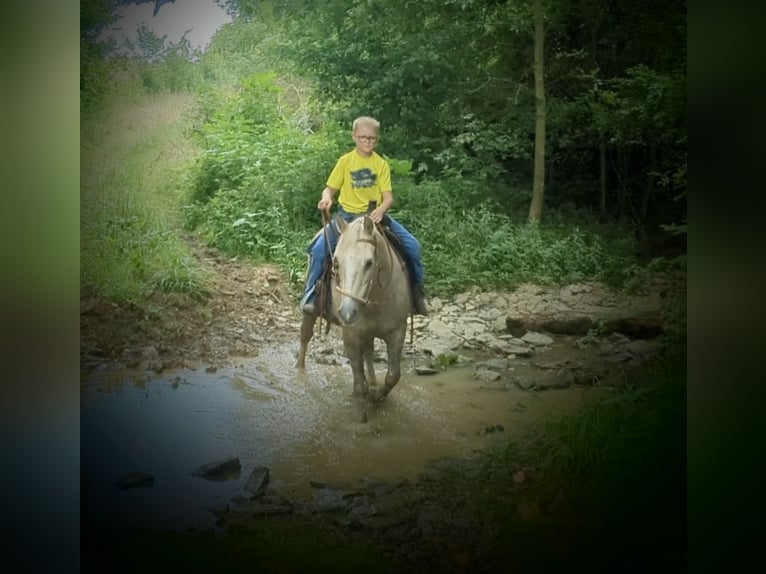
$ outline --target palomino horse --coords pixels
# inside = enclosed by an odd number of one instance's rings
[[[407,326],[407,318],[411,308],[411,287],[404,261],[369,217],[365,215],[348,223],[337,216],[336,221],[340,234],[333,256],[332,291],[332,311],[334,320],[341,326],[345,352],[351,363],[354,395],[376,402],[383,401],[400,379],[400,364]],[[388,360],[385,383],[381,388],[370,393],[369,385],[376,385],[373,357],[374,338],[382,339],[386,343]],[[296,367],[304,369],[307,346],[312,337],[316,316],[304,315],[301,331],[301,343]]]

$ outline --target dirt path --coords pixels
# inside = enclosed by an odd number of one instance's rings
[[[180,294],[156,294],[142,307],[119,306],[99,299],[80,300],[81,369],[142,367],[156,371],[179,367],[196,367],[203,364],[225,364],[232,356],[255,356],[264,345],[290,339],[297,333],[299,317],[285,277],[277,267],[266,265],[254,265],[247,261],[228,257],[216,250],[203,245],[192,237],[187,238],[202,266],[211,273],[210,295],[202,301]]]

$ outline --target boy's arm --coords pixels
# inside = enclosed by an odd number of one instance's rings
[[[371,213],[371,217],[375,223],[382,221],[388,209],[392,206],[394,199],[391,182],[390,169],[387,162],[383,162],[382,168],[380,172],[379,183],[382,189],[382,200],[380,205]]]
[[[318,204],[319,211],[325,211],[329,212],[333,204],[333,199],[338,190],[342,187],[348,163],[348,154],[339,158],[327,181],[326,186],[322,192],[321,198]]]
[[[394,200],[392,191],[386,191],[382,193],[382,200],[380,205],[376,207],[370,215],[373,222],[378,223],[382,221],[387,211],[392,205]]]
[[[338,190],[328,186],[322,191],[322,195],[317,207],[321,211],[330,211],[333,204],[333,199]]]

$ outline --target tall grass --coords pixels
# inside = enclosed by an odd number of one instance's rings
[[[180,205],[186,183],[184,173],[196,153],[186,132],[185,113],[192,104],[191,96],[179,94],[141,95],[139,91],[124,90],[117,92],[99,107],[81,119],[81,184],[80,188],[81,254],[80,274],[81,296],[100,297],[117,302],[137,302],[155,292],[182,292],[197,296],[203,296],[205,278],[179,234],[181,227]]]

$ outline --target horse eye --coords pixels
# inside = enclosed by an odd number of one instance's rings
[[[364,264],[364,269],[367,270],[373,265],[373,260],[371,259],[367,259]]]

